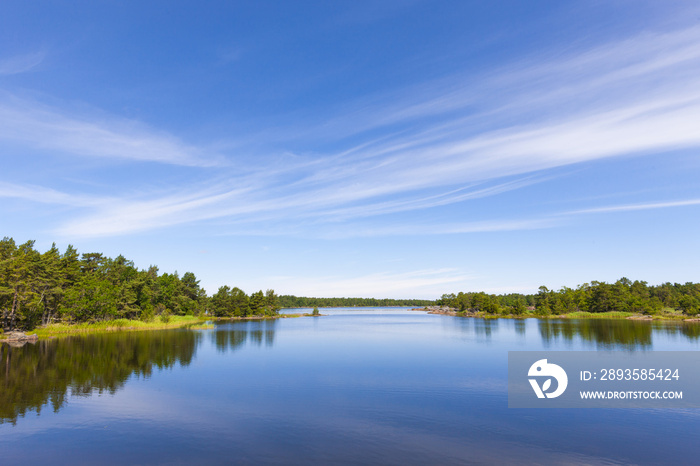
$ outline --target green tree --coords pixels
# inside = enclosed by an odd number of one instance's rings
[[[553,293],[545,286],[540,286],[537,293],[535,297],[535,310],[538,315],[546,316],[552,314],[552,297]]]
[[[518,300],[514,305],[512,308],[512,314],[518,316],[525,314],[527,310],[524,300]]]
[[[700,299],[694,296],[690,295],[683,295],[679,300],[679,309],[686,314],[693,316],[697,315],[700,311]]]
[[[250,311],[252,315],[261,315],[265,314],[265,306],[266,302],[265,297],[261,289],[260,291],[253,293],[250,298]]]
[[[273,289],[268,289],[265,293],[265,298],[264,305],[266,309],[266,313],[272,315],[277,314],[280,309],[280,307],[278,303],[278,299]]]
[[[242,317],[249,315],[251,312],[249,298],[245,292],[238,287],[234,287],[230,292],[230,299],[231,303],[232,315]]]

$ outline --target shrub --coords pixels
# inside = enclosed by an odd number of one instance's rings
[[[145,306],[141,313],[140,319],[145,322],[151,322],[154,318],[154,314],[155,316],[154,310],[152,306]]]
[[[159,304],[156,308],[156,312],[160,315],[160,319],[162,323],[169,323],[171,319],[172,311],[161,304]]]

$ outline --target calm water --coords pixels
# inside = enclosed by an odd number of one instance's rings
[[[210,330],[142,332],[88,336],[41,342],[19,348],[0,346],[0,463],[5,464],[232,464],[492,464],[699,464],[700,410],[516,410],[507,408],[507,350],[610,350],[617,351],[700,350],[700,325],[619,321],[586,321],[488,320],[448,317],[396,309],[352,310],[323,310],[325,317],[227,323]]]

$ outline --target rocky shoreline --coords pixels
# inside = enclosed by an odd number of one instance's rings
[[[11,346],[22,346],[27,343],[34,343],[38,341],[38,337],[36,334],[28,335],[22,332],[15,331],[11,331],[6,333],[0,334],[0,342],[4,342]]]
[[[572,317],[566,314],[542,316],[534,315],[511,315],[489,314],[482,312],[477,312],[469,310],[459,311],[457,309],[445,306],[428,306],[421,308],[412,308],[411,311],[422,311],[431,314],[465,317],[498,318],[521,318],[569,319],[573,318],[582,319],[592,318],[583,316],[585,317],[576,316]],[[700,318],[695,317],[691,318],[685,318],[661,316],[644,315],[640,314],[623,317],[627,320],[644,321],[674,321],[681,322],[700,323]]]
[[[427,311],[428,314],[437,314],[444,315],[457,316],[458,314],[456,309],[445,306],[429,306],[421,308],[414,308],[410,310],[415,311]],[[467,313],[461,315],[471,315]]]

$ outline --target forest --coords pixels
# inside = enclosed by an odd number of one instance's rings
[[[665,283],[651,287],[646,281],[632,281],[624,277],[612,284],[596,281],[580,285],[575,288],[563,287],[557,291],[550,290],[544,286],[540,287],[537,294],[531,295],[515,294],[499,295],[487,294],[483,292],[461,292],[457,294],[444,294],[436,303],[441,306],[446,306],[465,312],[484,312],[490,314],[505,314],[520,315],[531,313],[542,316],[567,314],[577,312],[601,313],[606,312],[619,312],[652,315],[661,313],[678,312],[692,317],[700,313],[700,283]]]
[[[382,307],[405,306],[415,306],[422,307],[436,304],[434,300],[404,299],[388,299],[366,298],[327,298],[305,297],[299,297],[291,295],[282,295],[278,297],[278,302],[282,308],[302,308],[325,307]]]
[[[203,315],[219,317],[238,317],[276,315],[281,307],[273,290],[259,291],[248,295],[238,288],[223,286],[212,296],[208,296],[193,273],[159,273],[158,267],[152,266],[145,270],[138,270],[133,262],[120,255],[113,259],[98,253],[80,253],[70,244],[63,253],[54,245],[42,254],[36,250],[32,241],[17,245],[12,238],[4,237],[0,243],[0,329],[29,329],[56,322],[71,323],[113,320],[122,318],[149,321],[158,316],[162,318],[172,315]]]

